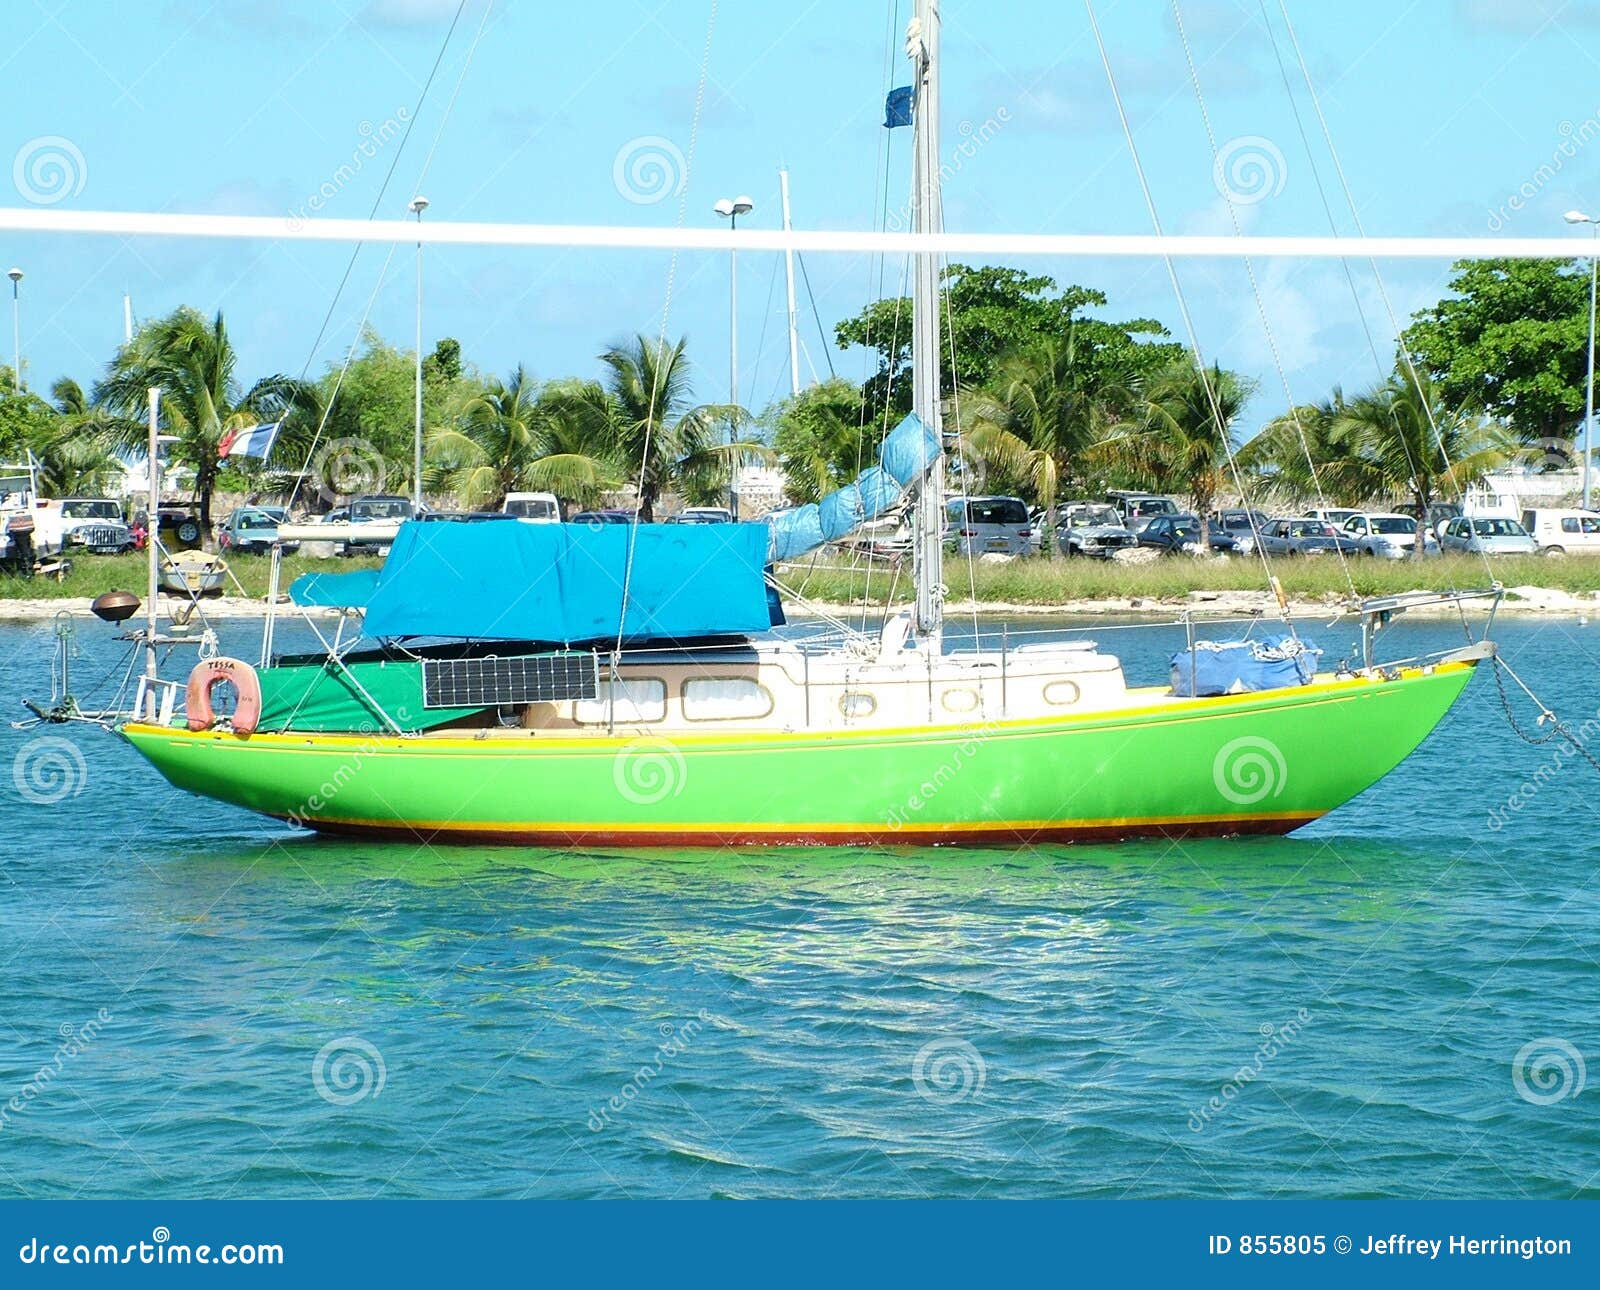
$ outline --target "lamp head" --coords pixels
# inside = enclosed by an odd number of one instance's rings
[[[427,198],[421,195],[417,195],[409,204],[408,209],[415,214],[420,215],[430,204]]]
[[[1587,223],[1596,223],[1595,218],[1580,210],[1574,209],[1566,212],[1563,217],[1565,221],[1572,224]]]
[[[718,200],[715,204],[713,209],[717,215],[725,218],[730,217],[736,213],[735,203],[729,199],[724,198]]]
[[[23,271],[18,267],[12,267],[8,271],[6,276],[15,284],[20,282],[24,275]]]
[[[741,195],[733,201],[732,205],[733,213],[741,215],[748,213],[753,210],[754,206],[753,200],[747,195]]]

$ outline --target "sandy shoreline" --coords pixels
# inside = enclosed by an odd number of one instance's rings
[[[947,616],[1018,617],[1144,617],[1167,620],[1187,611],[1197,617],[1238,617],[1277,612],[1271,594],[1257,591],[1204,591],[1177,598],[1136,597],[1074,600],[1055,605],[1014,604],[1001,602],[950,601],[946,606]],[[1553,589],[1525,586],[1508,588],[1500,613],[1578,617],[1600,614],[1600,592],[1574,593]],[[64,611],[76,617],[91,618],[89,598],[0,599],[0,622],[46,622]],[[220,597],[202,602],[205,615],[213,619],[260,619],[266,617],[266,600],[240,597]],[[1350,610],[1339,601],[1291,600],[1289,613],[1296,618],[1333,617]],[[790,618],[802,619],[818,613],[845,618],[861,612],[861,605],[816,603],[810,608],[786,607]],[[1415,614],[1456,614],[1454,606],[1442,605],[1411,610]],[[1467,601],[1467,612],[1487,614],[1490,600]],[[172,608],[184,602],[162,600],[162,617],[165,621]],[[301,612],[287,603],[279,603],[284,617],[295,617]],[[320,617],[337,616],[337,610],[313,610]]]

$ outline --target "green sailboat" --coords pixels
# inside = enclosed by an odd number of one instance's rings
[[[426,840],[554,845],[959,844],[1288,832],[1340,806],[1401,763],[1445,715],[1492,648],[1488,643],[1380,667],[1372,651],[1378,627],[1421,597],[1363,605],[1364,657],[1332,673],[1311,671],[1316,655],[1293,635],[1250,653],[1252,667],[1270,659],[1268,685],[1257,669],[1211,691],[1195,684],[1203,651],[1192,643],[1166,687],[1130,687],[1118,659],[1083,641],[947,650],[943,635],[944,446],[940,399],[939,261],[931,251],[914,256],[914,412],[884,443],[880,464],[850,488],[774,522],[696,527],[407,523],[376,580],[314,576],[294,584],[295,601],[365,615],[361,638],[312,656],[203,661],[184,687],[149,676],[119,732],[177,787],[323,832]],[[913,511],[915,602],[872,634],[798,639],[773,633],[771,565],[841,536],[894,506]],[[908,43],[914,74],[914,227],[925,235],[941,229],[938,124],[938,5],[920,0]],[[216,685],[231,684],[240,698],[230,717],[211,710]]]

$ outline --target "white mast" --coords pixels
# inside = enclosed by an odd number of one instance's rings
[[[800,393],[800,380],[798,356],[798,339],[794,260],[794,252],[791,246],[785,250],[787,289],[787,313],[791,391],[792,396]],[[779,168],[782,215],[782,227],[785,233],[792,232],[790,202],[789,175],[786,168]]]
[[[940,19],[937,0],[916,0],[916,15],[908,28],[907,53],[914,67],[914,173],[912,189],[913,231],[918,234],[937,233],[942,227],[939,166],[939,95],[938,88]],[[918,496],[915,515],[916,627],[931,654],[939,653],[943,603],[944,465],[942,451],[927,475]],[[921,250],[914,254],[913,409],[942,445],[940,406],[940,328],[939,256],[931,250]]]

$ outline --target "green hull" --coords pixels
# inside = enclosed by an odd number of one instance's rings
[[[177,787],[323,831],[446,841],[565,845],[708,845],[887,842],[937,844],[1287,832],[1336,808],[1389,772],[1421,743],[1462,692],[1475,667],[1470,660],[1411,670],[1390,681],[1321,678],[1305,688],[1178,702],[1132,692],[1128,708],[1112,713],[929,730],[615,738],[490,733],[486,738],[236,734],[128,724],[123,734]]]

